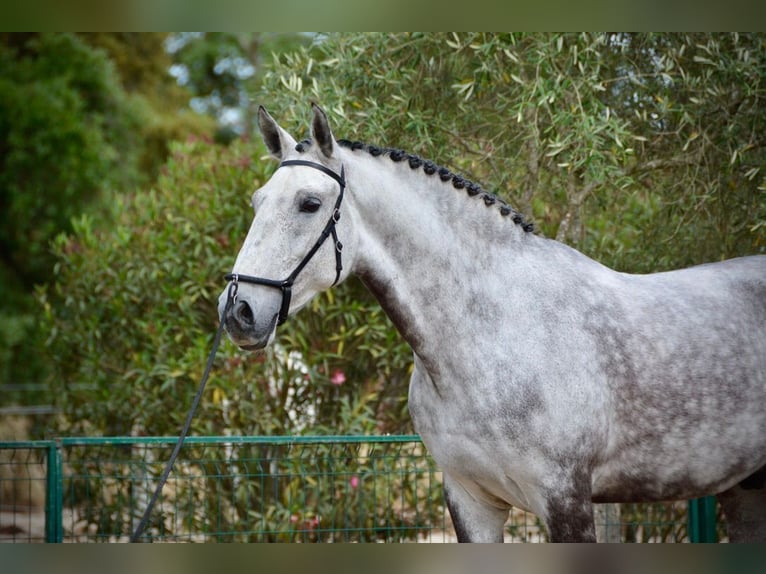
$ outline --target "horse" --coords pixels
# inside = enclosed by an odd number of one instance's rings
[[[252,198],[255,216],[219,300],[219,314],[230,339],[243,350],[259,350],[272,343],[278,326],[317,295],[355,274],[373,294],[413,351],[414,365],[407,401],[414,426],[443,474],[446,503],[460,542],[500,542],[511,506],[529,511],[540,517],[552,542],[595,541],[593,503],[666,501],[717,495],[726,517],[731,541],[766,541],[766,256],[754,255],[678,270],[639,275],[616,272],[562,243],[543,237],[522,214],[481,186],[430,161],[401,150],[335,139],[324,111],[314,103],[309,138],[298,143],[260,106],[257,120],[268,151],[281,165]],[[233,286],[236,300],[226,305]]]

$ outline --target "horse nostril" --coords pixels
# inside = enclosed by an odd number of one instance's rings
[[[249,304],[243,301],[240,301],[235,310],[235,315],[237,320],[242,324],[248,326],[252,326],[254,323],[254,316],[251,308]]]

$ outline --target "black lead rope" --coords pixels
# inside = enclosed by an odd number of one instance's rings
[[[224,323],[222,319],[216,332],[211,350],[200,385],[184,424],[183,428],[174,449],[140,522],[130,538],[131,543],[136,543],[146,527],[154,506],[164,486],[189,430],[195,412],[198,406],[210,373],[222,336]],[[228,288],[227,299],[224,312],[224,316],[235,302],[238,288],[237,282],[232,282]]]
[[[237,274],[226,274],[225,279],[230,281],[223,317],[227,314],[236,301],[239,281],[273,287],[281,290],[283,299],[279,314],[278,325],[286,321],[289,309],[292,285],[299,274],[329,236],[333,237],[336,259],[336,276],[333,286],[338,282],[342,269],[341,251],[343,246],[338,239],[335,227],[340,218],[340,206],[343,198],[345,186],[345,174],[342,166],[340,176],[321,164],[303,160],[288,160],[281,163],[279,167],[294,165],[308,166],[323,172],[339,183],[340,191],[330,218],[315,244],[287,279],[282,281]],[[221,339],[225,320],[221,320],[214,338],[213,344],[200,385],[184,424],[182,431],[141,520],[130,538],[131,543],[137,542],[146,527],[152,511],[166,482],[190,428],[192,420],[200,401],[212,367]]]

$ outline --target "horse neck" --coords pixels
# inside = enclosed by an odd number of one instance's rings
[[[508,217],[501,215],[497,206],[487,206],[481,197],[471,197],[435,176],[428,176],[420,170],[411,170],[405,162],[395,163],[387,158],[371,158],[352,154],[349,163],[349,187],[361,220],[359,254],[354,271],[378,300],[399,331],[419,356],[427,356],[429,344],[438,343],[446,329],[454,331],[473,305],[502,296],[504,276],[495,272],[510,251],[536,239]]]

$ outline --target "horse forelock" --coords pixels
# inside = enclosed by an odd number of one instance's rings
[[[419,156],[400,149],[383,147],[367,144],[357,141],[342,139],[337,141],[339,145],[354,152],[363,151],[374,157],[386,156],[395,163],[407,163],[412,170],[421,170],[425,175],[432,176],[437,175],[444,184],[451,183],[453,188],[457,190],[465,190],[469,197],[482,199],[486,206],[498,208],[502,216],[508,217],[525,231],[531,233],[535,231],[535,225],[526,219],[524,215],[493,193],[487,192],[478,184],[453,172],[447,168],[440,166],[433,161],[424,159]],[[313,143],[311,139],[306,139],[295,145],[295,150],[300,153],[305,153],[310,149]]]

